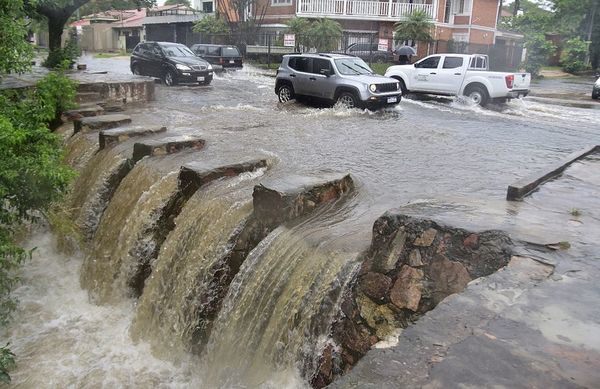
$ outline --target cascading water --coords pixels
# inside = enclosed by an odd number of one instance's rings
[[[107,206],[111,196],[116,188],[121,178],[129,171],[129,167],[131,163],[125,156],[114,149],[106,149],[98,152],[93,156],[81,172],[73,186],[73,190],[69,197],[69,205],[71,217],[83,233],[86,239],[90,240],[98,225],[103,212]]]
[[[77,171],[81,171],[87,164],[96,152],[98,149],[98,142],[91,139],[89,135],[82,133],[78,133],[69,138],[65,145],[65,162]]]
[[[184,352],[193,348],[199,323],[198,310],[207,301],[199,301],[209,290],[211,281],[214,276],[212,270],[214,265],[232,249],[230,238],[241,229],[252,212],[252,189],[264,172],[264,168],[254,172],[242,174],[234,178],[219,180],[196,192],[185,205],[175,223],[176,227],[167,237],[155,262],[151,276],[147,279],[143,294],[140,299],[135,319],[132,326],[132,337],[145,340],[152,345],[153,352],[160,356],[176,359]]]
[[[140,235],[147,226],[159,218],[155,211],[165,204],[176,190],[177,186],[177,172],[161,176],[141,160],[121,183],[105,212],[92,242],[90,251],[85,260],[82,268],[81,279],[82,285],[89,290],[91,298],[98,303],[105,303],[119,300],[128,293],[125,287],[117,287],[117,282],[122,263],[126,262],[132,248],[138,243]]]
[[[209,387],[257,387],[263,385],[267,387],[303,387],[316,366],[316,358],[323,345],[342,290],[356,267],[356,258],[360,250],[352,241],[356,238],[336,232],[337,226],[331,222],[335,207],[330,206],[326,210],[292,228],[284,226],[278,228],[257,246],[247,258],[231,286],[213,329],[210,340],[204,355],[204,363],[207,373],[206,382]]]

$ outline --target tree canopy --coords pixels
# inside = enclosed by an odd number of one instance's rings
[[[424,10],[416,10],[409,14],[406,20],[399,21],[394,25],[395,39],[400,42],[411,40],[414,41],[422,41],[427,42],[432,40],[431,32],[433,29],[434,25],[429,16]]]

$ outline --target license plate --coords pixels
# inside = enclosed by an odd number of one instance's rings
[[[387,103],[393,103],[397,102],[397,97],[388,97],[387,99]]]
[[[197,77],[197,81],[204,81],[205,79],[205,77]]]
[[[230,60],[229,62],[230,64],[234,64],[236,62],[234,60]]]

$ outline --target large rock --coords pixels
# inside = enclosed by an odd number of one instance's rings
[[[422,292],[422,287],[423,271],[405,265],[402,268],[394,284],[390,293],[390,299],[393,305],[400,309],[408,309],[414,312],[418,310]]]
[[[472,279],[464,266],[460,262],[452,261],[441,255],[436,255],[429,268],[429,276],[433,282],[432,295],[435,304],[437,304],[446,297],[452,294],[462,291]]]
[[[158,156],[171,154],[188,149],[194,149],[199,150],[203,148],[205,144],[205,140],[200,138],[187,136],[179,136],[177,137],[169,137],[160,139],[156,139],[135,143],[133,153],[133,160],[136,162],[147,156]]]
[[[392,284],[391,278],[384,275],[380,273],[374,272],[369,272],[360,278],[360,290],[366,295],[374,301],[378,303],[384,302],[387,297],[388,292]]]
[[[96,131],[109,129],[121,126],[132,122],[129,116],[121,114],[110,114],[108,115],[102,115],[89,117],[85,117],[78,119],[74,121],[74,133]]]
[[[109,147],[134,137],[138,137],[151,135],[166,132],[167,128],[163,126],[159,127],[126,127],[100,131],[99,136],[99,146],[101,150],[107,147]]]

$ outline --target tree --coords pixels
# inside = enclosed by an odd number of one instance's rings
[[[431,32],[434,26],[434,25],[427,13],[421,10],[416,10],[409,14],[406,20],[400,21],[394,25],[395,37],[395,41],[404,42],[409,40],[416,41],[421,41],[428,42],[432,40]]]
[[[164,4],[165,5],[185,5],[183,6],[191,7],[191,5],[190,0],[166,0]]]
[[[223,34],[229,32],[229,27],[227,23],[222,19],[215,16],[209,15],[199,20],[194,24],[193,31],[196,32],[208,34]]]
[[[238,44],[242,45],[253,42],[265,16],[267,9],[270,5],[270,1],[254,0],[217,0],[217,8],[220,12],[219,16],[229,24],[230,29],[235,35]]]
[[[79,15],[84,16],[102,12],[113,9],[116,10],[128,10],[137,8],[140,5],[134,0],[91,0],[79,8],[78,13]]]
[[[339,23],[331,19],[322,18],[314,20],[310,20],[306,18],[296,17],[288,21],[289,31],[296,35],[296,44],[305,48],[313,48],[319,51],[330,51],[336,49],[339,41],[342,35],[342,28]]]
[[[49,42],[49,50],[52,52],[60,49],[62,36],[64,27],[69,19],[77,9],[91,1],[89,0],[24,0],[24,3],[30,15],[34,17],[42,17],[46,19],[48,24]],[[150,7],[156,4],[156,0],[134,0],[138,8],[143,6]]]
[[[22,0],[0,0],[0,73],[18,72],[22,72],[28,69],[33,55],[33,51],[30,45],[25,41],[23,31],[26,31],[23,6]]]
[[[576,38],[580,38],[585,41],[590,41],[589,52],[592,67],[597,68],[600,64],[600,0],[552,0],[556,23],[558,31],[567,38],[571,39]]]

